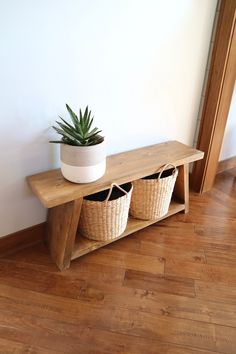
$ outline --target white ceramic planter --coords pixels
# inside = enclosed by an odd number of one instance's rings
[[[104,141],[101,143],[96,145],[88,146],[74,146],[63,144],[61,144],[60,156],[61,160],[61,170],[64,177],[68,180],[75,183],[89,183],[95,181],[103,176],[105,172],[106,168],[106,158],[105,143]]]

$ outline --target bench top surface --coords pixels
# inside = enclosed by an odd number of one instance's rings
[[[97,181],[86,184],[76,184],[68,181],[62,176],[60,168],[44,172],[27,177],[27,179],[33,191],[45,207],[49,208],[66,203],[90,194],[109,188],[112,182],[120,184],[132,181],[157,172],[164,165],[168,163],[172,163],[178,166],[192,162],[203,158],[204,153],[181,143],[176,141],[171,141],[149,146],[113,155],[107,156],[107,166],[105,175]]]

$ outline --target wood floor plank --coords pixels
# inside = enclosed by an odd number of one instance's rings
[[[97,353],[101,354],[103,352],[98,349],[94,348],[88,343],[84,346],[80,341],[79,334],[76,338],[72,335],[67,337],[65,328],[71,329],[70,325],[66,323],[66,328],[61,323],[58,327],[57,323],[53,323],[53,328],[49,328],[52,324],[50,320],[47,320],[46,327],[42,318],[27,316],[29,315],[24,315],[24,322],[22,322],[22,314],[5,310],[0,313],[0,336],[5,339],[16,340],[25,344],[30,344],[30,347],[38,346],[42,348],[46,351],[51,350],[58,353],[91,353],[95,354]],[[78,328],[77,331],[79,333]]]
[[[172,249],[177,255],[174,259],[181,258],[184,260],[184,257],[178,257],[178,253],[183,254],[186,252],[186,259],[189,254],[197,253],[196,256],[198,260],[197,254],[200,256],[202,261],[205,261],[203,255],[205,250],[228,250],[231,248],[232,250],[236,248],[236,240],[234,236],[236,231],[236,224],[234,230],[230,233],[226,227],[226,232],[222,236],[222,232],[217,233],[213,231],[206,231],[203,235],[205,226],[201,226],[195,225],[192,230],[185,231],[185,223],[181,223],[182,231],[175,233],[173,225],[169,230],[168,227],[158,226],[152,226],[148,228],[142,233],[140,232],[135,234],[135,237],[141,242],[150,243],[154,243],[158,242],[159,247],[163,247],[167,249],[165,250]],[[193,257],[193,261],[195,261],[194,256]]]
[[[30,253],[27,247],[17,252],[4,257],[1,257],[1,259],[12,260],[16,262],[23,262],[31,264],[35,264],[40,266],[45,265],[43,266],[48,266],[49,271],[57,270],[57,268],[50,256],[50,253],[47,246],[43,243],[39,243],[39,244],[31,246],[30,249]]]
[[[208,249],[205,251],[206,261],[209,264],[215,265],[230,266],[235,267],[236,265],[236,247],[230,247],[229,249],[225,250],[219,250],[221,249],[214,250]]]
[[[206,262],[204,250],[193,250],[179,249],[177,253],[175,248],[167,245],[160,244],[159,241],[158,235],[150,240],[145,240],[145,230],[143,230],[143,239],[131,238],[127,243],[125,239],[118,240],[119,241],[109,245],[107,248],[112,250],[129,253],[142,255],[149,256],[157,257],[164,261],[168,258],[175,258],[183,260],[181,261],[201,262],[205,263]]]
[[[191,229],[186,229],[186,223],[181,223],[181,229],[179,232],[175,232],[174,225],[176,224],[178,227],[178,223],[174,223],[170,225],[170,229],[164,225],[156,226],[149,227],[147,231],[147,236],[145,236],[145,241],[150,240],[154,241],[157,237],[159,241],[168,245],[168,243],[173,244],[178,244],[183,247],[185,243],[192,246],[194,251],[194,246],[197,246],[202,249],[205,249],[206,246],[220,243],[226,245],[236,246],[236,241],[234,237],[236,228],[236,222],[231,228],[227,225],[221,228],[212,226],[213,221],[211,225],[207,225],[204,223],[200,225],[195,223]],[[140,237],[141,240],[141,234]]]
[[[235,178],[236,177],[232,178],[232,185],[227,188],[228,193],[226,193],[224,179],[218,183],[217,188],[213,188],[214,192],[213,197],[217,199],[219,203],[221,203],[224,207],[228,208],[229,212],[231,207],[235,208],[236,206],[236,200],[235,202],[236,194],[236,190],[234,180],[235,182]],[[221,177],[222,179],[222,175],[223,175],[222,173]],[[228,179],[228,174],[227,177]]]
[[[157,257],[143,255],[141,260],[140,255],[123,252],[122,253],[114,250],[105,248],[101,248],[95,252],[88,254],[81,259],[80,264],[83,264],[83,262],[89,263],[93,263],[107,265],[111,264],[118,267],[125,269],[134,269],[140,271],[150,271],[155,274],[164,274],[164,264],[163,260]]]
[[[192,297],[196,297],[195,296],[194,280],[185,278],[178,276],[174,277],[172,276],[168,276],[154,275],[150,273],[141,272],[133,270],[127,270],[125,274],[124,285],[128,287],[140,289],[153,291],[157,291],[163,293],[167,293],[180,295]]]
[[[182,276],[189,279],[204,280],[202,281],[221,283],[232,284],[236,284],[236,269],[229,266],[224,266],[212,265],[200,263],[182,262],[173,259],[171,260],[167,260],[165,266],[165,276]]]
[[[216,345],[217,351],[228,354],[229,353],[235,353],[236,347],[236,330],[235,328],[221,327],[216,327]]]
[[[197,298],[204,300],[212,299],[217,302],[236,305],[236,287],[235,285],[219,283],[201,281],[197,280],[195,282],[195,289]]]
[[[197,196],[193,198],[193,194],[190,194],[190,213],[184,215],[180,213],[172,217],[177,221],[191,223],[196,223],[210,225],[214,226],[226,225],[227,221],[231,227],[235,219],[235,214],[233,209],[231,213],[226,212],[222,213],[222,204],[215,201],[212,196],[208,198],[205,202],[202,202],[200,198],[204,198],[201,196]],[[205,211],[207,208],[207,212]],[[214,221],[214,223],[211,222]]]
[[[28,353],[33,354],[57,354],[58,352],[53,350],[49,350],[44,348],[41,348],[37,346],[33,346],[12,340],[7,340],[3,338],[0,338],[0,354],[24,354]]]
[[[59,272],[58,269],[52,261],[45,245],[41,245],[39,248],[35,246],[31,248],[30,255],[28,249],[21,250],[21,251],[14,255],[9,256],[6,258],[2,258],[2,261],[6,260],[6,264],[10,260],[14,263],[20,265],[24,268],[32,269],[33,273],[38,271],[42,272],[46,271],[57,275],[61,274],[63,277],[69,275],[69,277],[74,277],[77,279],[84,280],[88,281],[95,280],[102,282],[108,282],[111,284],[119,283],[120,285],[123,281],[125,272],[125,269],[119,267],[115,267],[114,264],[110,264],[106,265],[97,263],[90,263],[86,262],[86,258],[73,261],[71,264],[70,270],[62,273]]]
[[[61,273],[58,272],[57,274],[34,269],[28,267],[23,264],[12,262],[13,261],[0,260],[0,283],[10,285],[24,289],[29,289],[43,293],[46,293],[61,296],[66,296],[74,298],[80,293],[82,287],[85,286],[85,281],[78,278],[75,281],[74,277],[66,276],[66,277]]]

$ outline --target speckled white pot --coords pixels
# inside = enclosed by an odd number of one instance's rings
[[[75,183],[89,183],[95,181],[103,176],[105,172],[106,168],[106,157],[105,142],[103,141],[102,143],[90,146],[73,146],[65,144],[61,144],[60,156],[61,160],[61,170],[64,177],[68,180]]]

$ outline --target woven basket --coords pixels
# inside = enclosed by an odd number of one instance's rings
[[[124,231],[127,225],[131,195],[133,188],[132,183],[128,183],[120,186],[114,183],[111,186],[110,190],[103,191],[86,197],[83,200],[79,226],[79,230],[82,235],[90,239],[104,241],[113,239],[121,235]]]
[[[130,209],[130,213],[133,217],[144,220],[152,220],[157,219],[167,214],[169,207],[174,187],[178,173],[176,166],[172,164],[167,164],[162,169],[160,173],[137,180],[133,182],[133,190]],[[173,169],[166,170],[167,166],[172,166]]]

